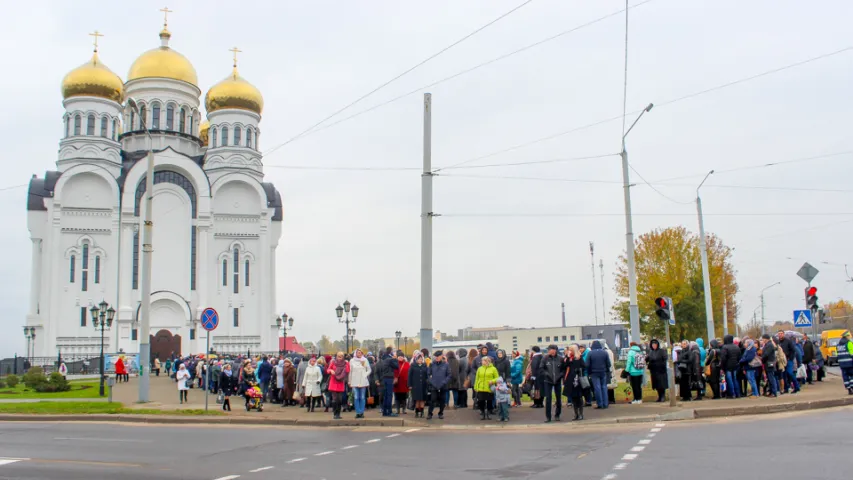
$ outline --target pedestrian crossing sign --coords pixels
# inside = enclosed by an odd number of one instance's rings
[[[812,318],[810,310],[796,310],[793,312],[794,324],[794,328],[799,328],[812,327]]]

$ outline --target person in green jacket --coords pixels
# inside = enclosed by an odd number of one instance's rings
[[[632,404],[642,404],[642,390],[643,378],[646,366],[645,355],[641,350],[637,343],[631,342],[627,360],[626,367],[634,397]]]
[[[481,420],[489,420],[490,416],[488,408],[492,401],[493,395],[493,385],[495,385],[499,376],[497,371],[490,356],[483,356],[481,365],[476,372],[474,386],[474,390],[476,394],[481,414]]]

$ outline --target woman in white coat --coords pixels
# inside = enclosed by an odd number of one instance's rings
[[[321,384],[323,376],[322,370],[317,364],[317,359],[313,356],[309,361],[308,366],[305,371],[301,387],[302,387],[308,412],[313,412],[316,405],[320,403],[323,395],[321,388]]]
[[[176,374],[176,379],[177,385],[179,392],[180,403],[182,404],[186,402],[188,403],[188,388],[189,390],[188,382],[190,378],[190,374],[187,370],[185,364],[181,364],[179,369]]]
[[[354,357],[350,361],[349,385],[353,392],[354,406],[356,413],[355,418],[364,418],[364,413],[366,405],[366,393],[369,386],[369,377],[371,370],[368,360],[360,349],[356,349]]]

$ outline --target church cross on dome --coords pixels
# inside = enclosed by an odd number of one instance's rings
[[[165,29],[168,25],[168,15],[169,13],[173,13],[174,12],[167,7],[162,8],[158,11],[164,12],[164,27]]]
[[[98,43],[99,37],[103,37],[104,35],[98,32],[100,31],[96,30],[94,32],[89,34],[89,35],[94,37],[94,52],[97,53],[98,51]]]
[[[243,52],[236,47],[231,48],[233,49],[229,49],[229,51],[233,52],[233,67],[236,68],[237,66],[237,57],[238,53],[242,53]]]

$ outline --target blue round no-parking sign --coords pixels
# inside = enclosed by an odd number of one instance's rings
[[[211,308],[206,308],[201,315],[201,324],[203,328],[207,331],[211,331],[215,330],[218,326],[219,322],[219,318],[218,314],[215,309]]]

